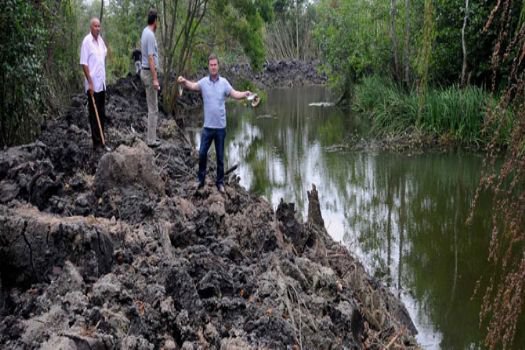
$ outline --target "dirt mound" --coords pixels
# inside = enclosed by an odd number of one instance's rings
[[[83,95],[75,96],[65,117],[49,122],[38,142],[0,151],[0,348],[5,349],[109,349],[274,349],[383,348],[390,343],[392,347],[415,347],[414,328],[403,305],[367,273],[344,247],[332,241],[325,229],[315,187],[309,194],[311,216],[305,224],[297,221],[294,204],[282,202],[275,212],[268,202],[249,193],[238,185],[238,177],[232,173],[226,180],[226,194],[219,193],[211,182],[196,193],[195,185],[197,155],[173,121],[162,115],[159,132],[164,142],[153,151],[142,143],[147,115],[144,98],[137,77],[127,77],[110,88],[107,112],[111,119],[107,132],[110,143],[118,148],[110,154],[92,153]]]
[[[321,62],[315,61],[308,62],[291,60],[285,61],[271,61],[267,62],[263,65],[263,69],[259,72],[254,72],[248,64],[238,64],[224,67],[224,75],[234,82],[240,82],[243,80],[249,80],[261,88],[274,88],[325,84],[328,80],[326,75],[320,72],[319,67]]]

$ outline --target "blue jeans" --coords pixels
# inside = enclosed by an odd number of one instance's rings
[[[217,160],[217,172],[216,185],[218,186],[224,184],[224,145],[226,133],[226,129],[216,129],[203,127],[201,135],[201,140],[199,152],[199,163],[198,180],[200,184],[204,184],[205,180],[207,163],[207,154],[212,142],[214,141]]]

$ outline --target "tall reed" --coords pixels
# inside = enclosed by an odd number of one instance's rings
[[[352,106],[353,110],[370,116],[372,123],[372,131],[378,136],[388,133],[400,134],[417,130],[432,136],[445,136],[461,143],[474,144],[485,143],[491,135],[485,135],[482,131],[483,120],[488,108],[495,105],[495,100],[489,93],[478,87],[470,86],[463,89],[457,86],[453,86],[445,88],[428,88],[419,117],[418,116],[419,101],[416,91],[405,91],[388,80],[375,76],[363,78],[361,83],[356,86]]]

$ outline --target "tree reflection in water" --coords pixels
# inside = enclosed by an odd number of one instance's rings
[[[227,164],[241,163],[238,170],[242,185],[265,197],[276,207],[281,198],[295,203],[299,214],[306,215],[306,191],[315,182],[320,195],[321,207],[327,228],[334,239],[345,243],[368,267],[371,272],[400,294],[420,332],[419,340],[425,348],[462,349],[476,347],[483,339],[478,327],[479,297],[472,298],[477,279],[489,269],[486,258],[489,236],[489,217],[486,206],[481,205],[471,226],[465,224],[480,174],[481,156],[460,153],[438,154],[427,153],[415,156],[378,152],[351,151],[345,145],[347,139],[356,134],[365,134],[367,127],[366,122],[334,107],[309,107],[308,103],[330,101],[330,94],[322,87],[268,91],[268,100],[255,110],[236,104],[228,105]],[[194,134],[194,139],[198,147],[199,134]],[[256,118],[260,115],[270,115],[270,117]]]

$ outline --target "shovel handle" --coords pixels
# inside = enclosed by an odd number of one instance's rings
[[[91,92],[90,94],[92,101],[92,103],[94,108],[97,122],[100,135],[102,143],[105,147],[105,140],[101,125],[97,107],[95,101],[94,96]]]

